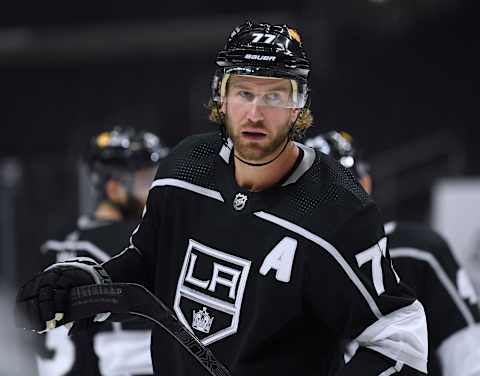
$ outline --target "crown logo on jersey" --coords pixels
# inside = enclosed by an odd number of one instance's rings
[[[238,211],[242,210],[245,206],[248,198],[247,195],[241,193],[237,193],[237,194],[234,199],[233,204],[234,209]]]
[[[210,317],[210,315],[207,311],[207,307],[203,307],[203,310],[201,310],[197,311],[193,310],[193,315],[192,328],[208,334],[210,330],[214,317]]]

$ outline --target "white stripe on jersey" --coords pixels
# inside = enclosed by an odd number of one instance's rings
[[[397,362],[394,366],[386,370],[377,376],[389,376],[399,372],[403,367],[403,363],[399,362]]]
[[[233,145],[233,143],[231,139],[229,137],[227,140],[227,145],[223,144],[221,149],[219,153],[220,157],[224,160],[224,162],[228,164],[229,162],[230,157]]]
[[[133,231],[129,239],[130,246],[128,247],[127,248],[127,249],[131,248],[137,251],[140,255],[141,256],[143,256],[143,254],[139,248],[134,245],[133,240],[133,236],[139,231],[141,223],[136,226],[136,227]],[[146,207],[145,205],[144,211],[142,217],[146,214]],[[124,251],[126,251],[125,249]]]
[[[368,348],[423,372],[427,373],[427,356],[428,352],[427,329],[425,315],[422,304],[417,300],[408,306],[399,309],[384,316],[368,327],[352,343],[363,347]],[[350,344],[349,347],[355,347]]]
[[[313,148],[304,145],[299,143],[295,142],[296,145],[303,150],[304,154],[303,159],[295,170],[290,176],[281,186],[286,186],[290,184],[295,183],[304,173],[310,169],[314,162],[316,157],[316,154]]]
[[[109,260],[110,256],[105,252],[92,243],[88,241],[82,240],[68,240],[62,241],[50,240],[41,245],[41,251],[44,253],[48,251],[66,252],[67,251],[73,252],[84,251],[91,254],[93,256],[98,260],[103,262]]]
[[[171,186],[181,188],[212,198],[219,201],[224,202],[223,196],[219,192],[200,186],[179,179],[171,178],[162,178],[153,181],[151,185],[150,190],[156,187],[167,186]],[[140,223],[133,231],[130,240],[130,246],[127,250],[132,248],[136,250],[141,256],[142,254],[141,250],[133,244],[133,237],[138,231],[141,225]],[[145,206],[141,217],[144,217],[146,213],[146,208]]]
[[[261,211],[253,214],[259,217],[294,232],[319,245],[334,257],[365,299],[378,320],[368,327],[364,331],[355,341],[361,346],[371,349],[423,372],[427,372],[427,358],[428,350],[426,318],[422,304],[417,300],[410,305],[399,309],[386,315],[382,315],[374,299],[350,266],[335,247],[327,241],[305,229],[293,223],[268,213]]]
[[[110,260],[112,260],[122,256],[127,252],[130,251],[136,251],[139,255],[143,257],[143,255],[141,251],[138,248],[133,245],[130,246],[126,248],[122,251],[113,256],[112,256]]]
[[[276,224],[300,235],[305,238],[319,245],[324,249],[332,256],[333,256],[364,297],[373,313],[377,318],[381,318],[383,316],[378,307],[375,301],[367,289],[353,270],[337,249],[327,241],[305,229],[293,223],[265,212],[261,211],[253,214],[259,217]]]
[[[464,301],[460,296],[456,288],[439,262],[431,253],[413,248],[400,247],[398,248],[389,249],[391,258],[407,257],[427,262],[431,267],[447,291],[465,319],[468,325],[475,325],[475,319]]]
[[[185,189],[208,197],[215,199],[219,201],[224,202],[224,200],[222,196],[219,192],[200,186],[178,179],[172,178],[161,178],[163,179],[158,179],[152,182],[150,189],[161,186],[172,186]]]

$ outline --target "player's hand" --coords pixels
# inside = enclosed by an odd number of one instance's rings
[[[105,281],[100,275],[99,270],[105,272],[94,260],[85,258],[81,258],[71,261],[55,264],[38,274],[26,283],[19,289],[16,300],[16,311],[17,325],[24,328],[40,333],[56,327],[58,323],[65,324],[62,320],[69,300],[69,295],[71,288],[82,285],[98,283],[104,283]],[[105,279],[109,279],[107,274]]]

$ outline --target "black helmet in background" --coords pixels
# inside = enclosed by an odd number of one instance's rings
[[[158,136],[150,132],[135,129],[131,127],[117,126],[110,130],[104,131],[91,138],[84,156],[84,161],[88,168],[90,179],[96,193],[95,199],[97,203],[105,200],[109,201],[120,210],[125,218],[136,217],[144,206],[149,187],[155,174],[157,166],[161,159],[168,155],[169,149],[163,144]],[[111,180],[118,182],[124,187],[127,193],[127,200],[123,203],[111,202],[106,191],[106,185]]]
[[[323,153],[331,156],[341,164],[352,172],[355,177],[360,180],[370,175],[370,169],[368,164],[360,159],[354,143],[353,137],[349,133],[342,131],[330,131],[307,139],[304,141],[305,145],[309,146]]]
[[[94,136],[90,141],[89,146],[85,154],[85,160],[87,164],[92,171],[102,167],[115,168],[127,170],[133,170],[145,167],[155,166],[163,158],[168,154],[169,150],[154,133],[143,131],[138,131],[131,127],[126,127],[118,126],[108,131],[104,131]]]

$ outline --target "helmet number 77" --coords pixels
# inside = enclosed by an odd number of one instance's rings
[[[276,36],[276,35],[261,33],[252,33],[253,37],[254,37],[251,42],[254,43],[258,43],[262,42],[262,43],[270,44],[275,40]],[[262,38],[266,38],[263,41],[262,40]]]

